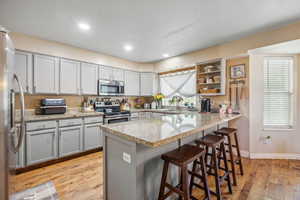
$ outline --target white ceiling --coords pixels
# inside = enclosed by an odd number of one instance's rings
[[[162,59],[162,54],[167,53],[171,56],[177,55],[240,38],[250,34],[286,24],[300,19],[300,0],[294,0],[47,0],[0,0],[0,24],[11,30],[37,36],[42,38],[61,42],[131,60],[141,62],[150,62]],[[78,29],[77,22],[84,22],[89,23],[91,27],[90,31],[84,32]],[[130,44],[135,47],[131,52],[127,52],[122,48],[126,44]]]

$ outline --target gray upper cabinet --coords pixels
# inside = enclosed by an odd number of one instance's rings
[[[99,71],[99,75],[100,79],[109,80],[124,81],[124,70],[117,68],[106,66],[100,66]]]
[[[29,165],[46,161],[57,158],[57,130],[55,127],[54,129],[50,129],[33,131],[28,131],[26,134],[26,164]]]
[[[152,96],[155,92],[155,86],[156,88],[155,79],[155,74],[153,73],[143,72],[141,73],[140,74],[140,84],[141,82],[140,88],[141,96]]]
[[[105,66],[100,66],[99,69],[99,75],[100,79],[108,80],[112,80],[113,78],[113,69],[111,67]]]
[[[30,53],[20,51],[16,51],[15,58],[15,62],[14,71],[18,77],[20,81],[23,88],[23,91],[27,93],[32,93],[32,78],[33,74],[32,61],[32,54]],[[14,90],[18,92],[19,92],[19,90],[17,85],[14,81]]]
[[[102,132],[99,127],[100,127],[101,124],[85,124],[84,127],[84,150],[88,150],[103,146],[103,141]]]
[[[73,126],[69,127],[59,128],[59,157],[70,155],[76,153],[78,153],[82,151],[82,126]]]
[[[35,54],[34,57],[34,92],[37,93],[56,94],[58,93],[59,73],[59,62],[58,58],[50,56],[41,55]]]
[[[140,94],[140,74],[139,72],[131,71],[125,71],[125,95],[132,96],[139,96]]]
[[[97,95],[97,91],[98,75],[98,65],[89,63],[81,63],[81,94],[96,95]]]
[[[32,93],[32,77],[33,73],[32,68],[32,54],[30,53],[20,51],[16,51],[15,58],[15,64],[14,71],[17,75],[20,81],[23,88],[23,91],[27,93]],[[19,89],[15,81],[14,84],[14,90],[19,93]]]
[[[59,93],[62,94],[79,94],[80,92],[80,62],[75,61],[66,59],[60,59],[59,80]]]
[[[116,68],[113,68],[112,72],[113,76],[113,80],[120,81],[124,81],[124,70]]]

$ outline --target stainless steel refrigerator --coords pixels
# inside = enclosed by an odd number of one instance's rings
[[[24,137],[25,128],[24,117],[24,99],[23,90],[18,77],[14,72],[14,52],[15,50],[12,42],[9,37],[8,31],[0,26],[0,200],[8,200],[14,192],[14,181],[16,162],[16,155],[19,151],[21,144],[25,141],[22,141]],[[15,96],[14,85],[17,86],[20,97],[20,125],[17,129],[15,122]]]

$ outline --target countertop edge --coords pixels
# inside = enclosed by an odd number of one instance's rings
[[[146,145],[146,146],[154,148],[171,143],[183,138],[199,133],[199,132],[213,127],[220,124],[242,117],[241,113],[237,115],[233,116],[224,119],[218,120],[218,121],[202,127],[200,128],[195,128],[195,129],[180,133],[181,134],[177,135],[155,142],[151,142],[132,136],[126,134],[119,131],[114,130],[106,126],[100,125],[101,128],[107,132],[108,132],[111,134],[119,136],[123,138],[137,143],[140,144]]]
[[[79,113],[77,114],[61,114],[61,116],[57,116],[57,114],[53,115],[32,115],[32,117],[26,117],[26,114],[25,117],[25,122],[36,122],[40,121],[55,120],[68,119],[75,118],[88,117],[92,117],[103,116],[103,113]],[[16,120],[15,119],[15,123],[20,123],[20,119]]]

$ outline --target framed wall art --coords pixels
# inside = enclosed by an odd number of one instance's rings
[[[239,65],[231,66],[230,73],[230,78],[232,79],[245,78],[246,76],[245,70],[245,66],[246,65],[243,64]]]

